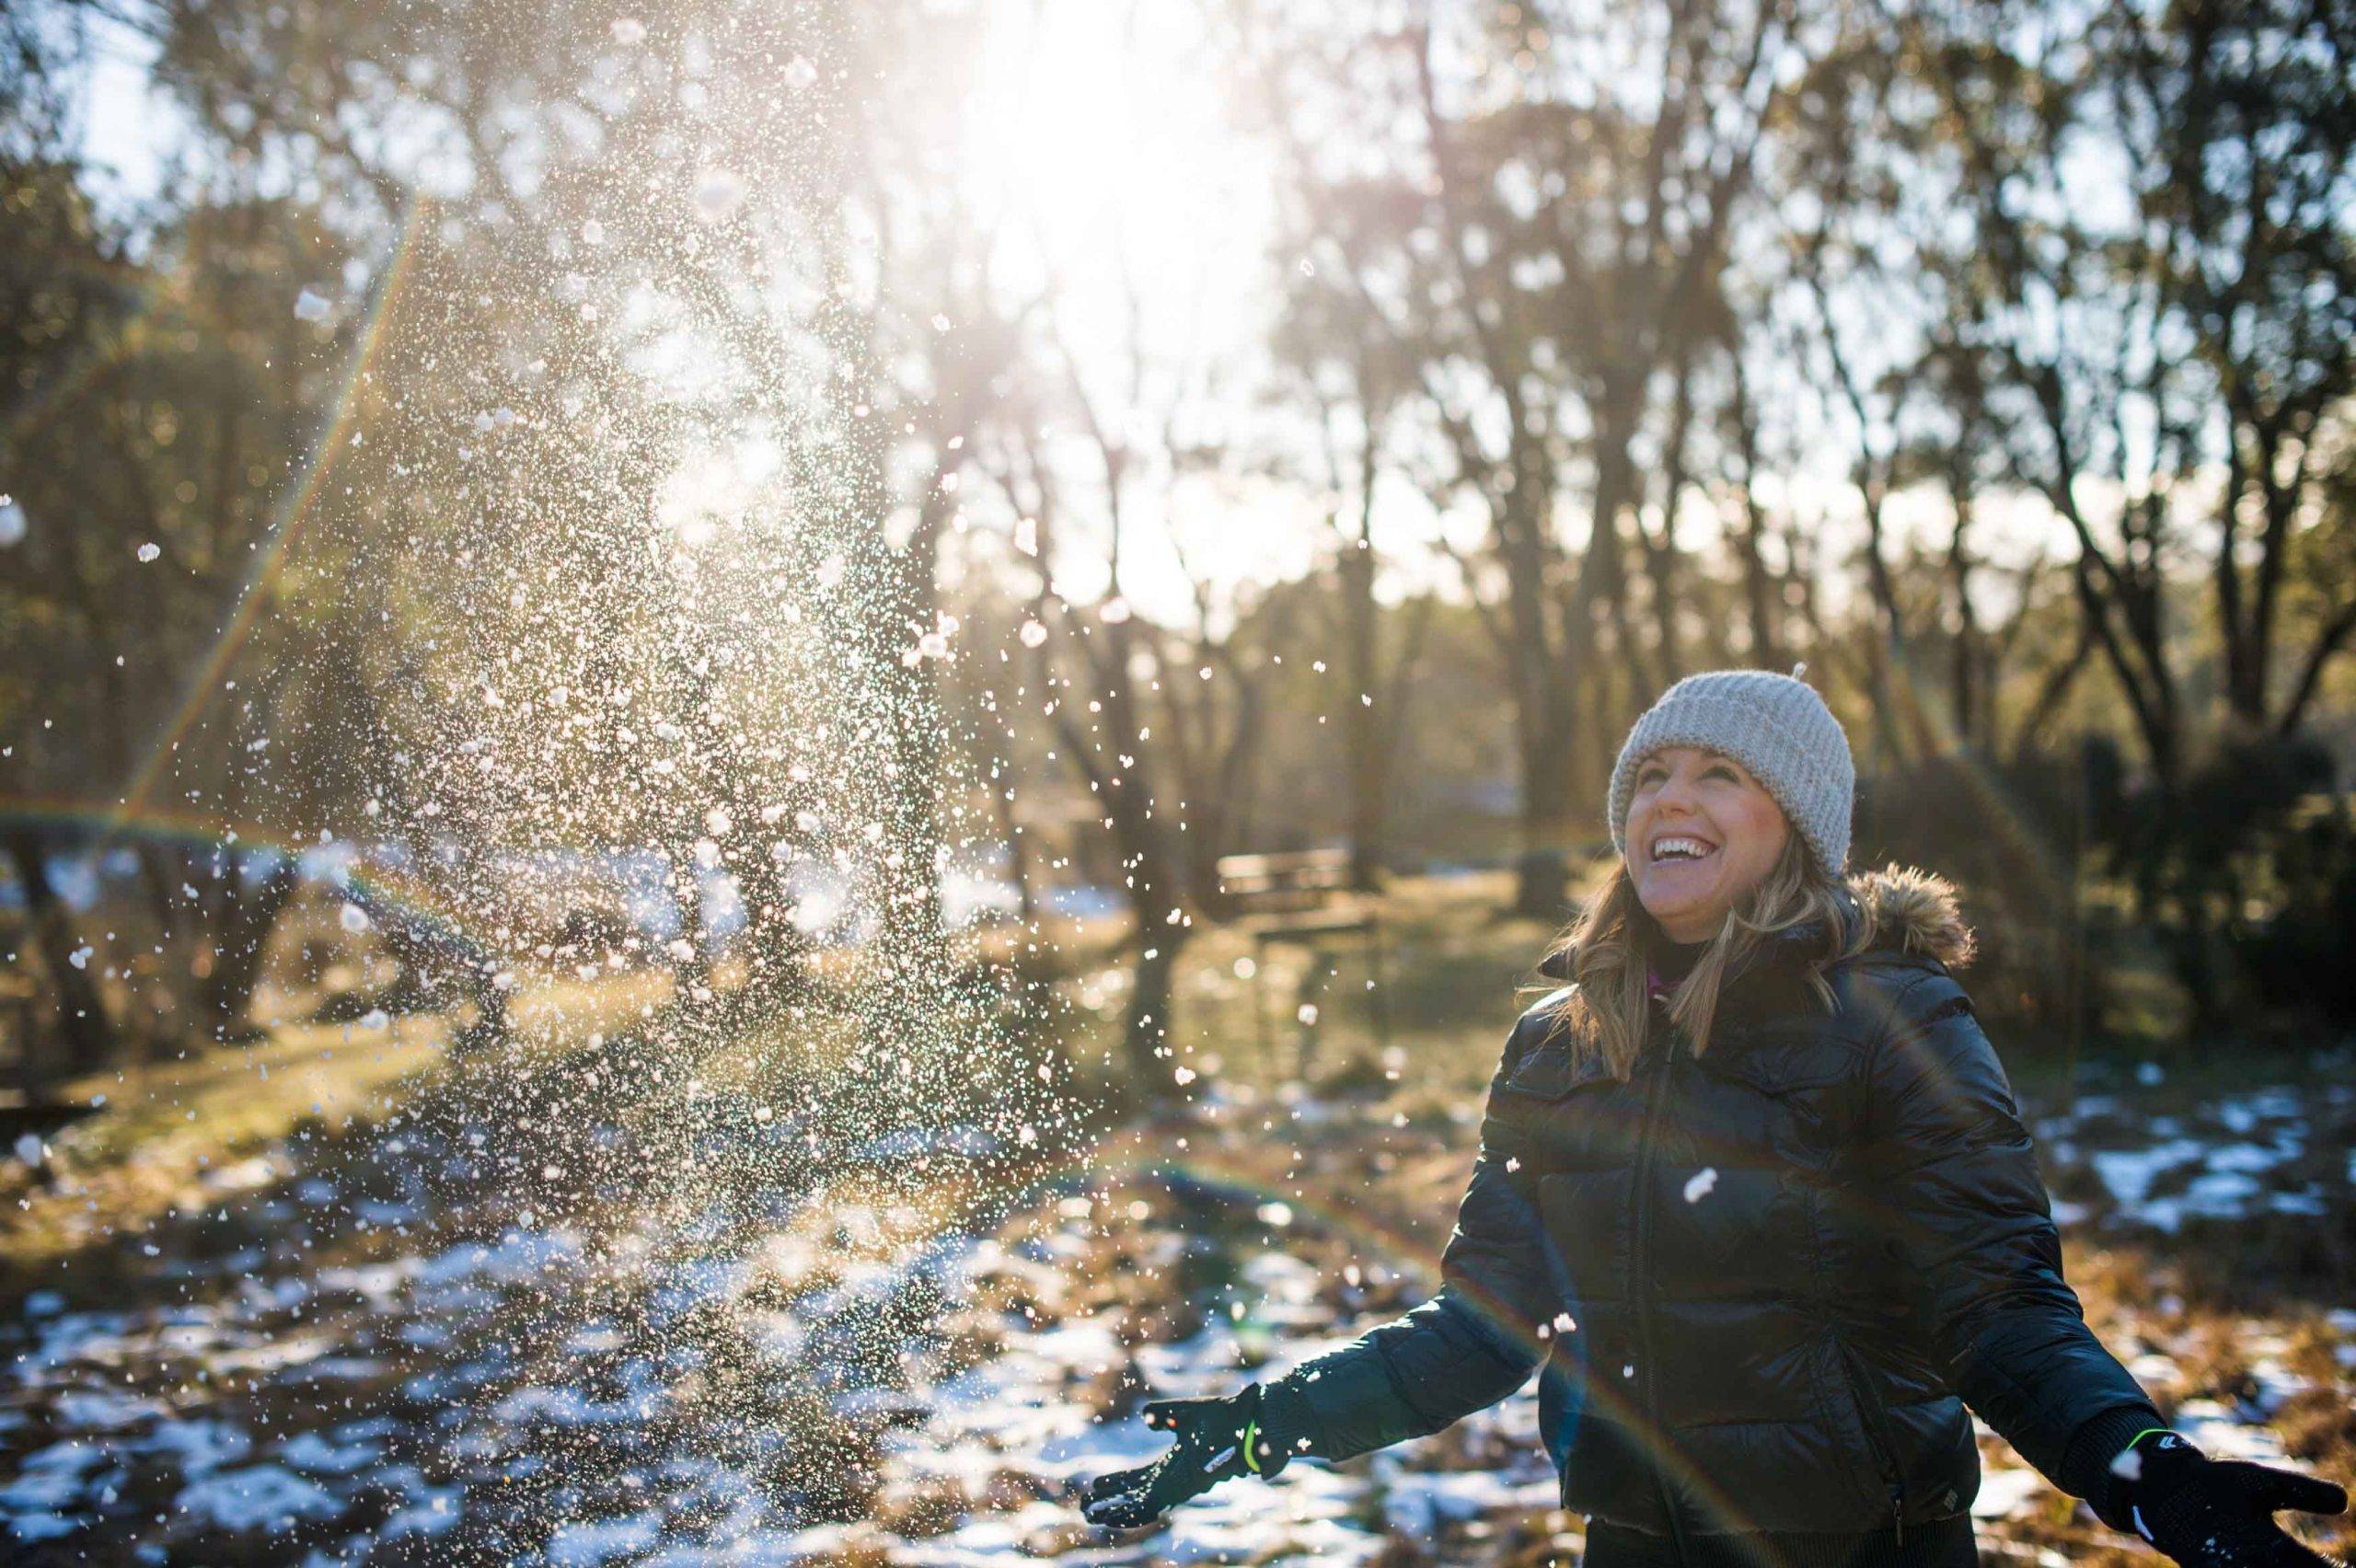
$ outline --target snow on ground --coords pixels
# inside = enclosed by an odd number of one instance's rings
[[[1290,1204],[1138,1175],[1059,1186],[1011,1218],[911,1234],[887,1211],[806,1182],[723,1202],[690,1169],[665,1183],[619,1160],[593,1205],[549,1214],[522,1207],[479,1159],[480,1127],[380,1142],[362,1169],[315,1167],[294,1145],[213,1174],[209,1239],[154,1259],[127,1239],[145,1285],[99,1304],[61,1289],[35,1293],[0,1333],[0,1556],[39,1561],[438,1562],[460,1554],[555,1563],[792,1562],[843,1556],[942,1567],[1048,1556],[1083,1562],[1372,1562],[1407,1543],[1449,1562],[1501,1561],[1506,1539],[1555,1500],[1528,1391],[1441,1436],[1340,1467],[1296,1463],[1272,1483],[1225,1486],[1149,1534],[1117,1538],[1082,1526],[1064,1497],[1078,1480],[1151,1459],[1164,1446],[1136,1416],[1141,1398],[1224,1391],[1316,1354],[1396,1306],[1344,1287],[1341,1245]],[[2346,1086],[2243,1092],[2172,1119],[2138,1118],[2129,1096],[2088,1096],[2037,1127],[2091,1227],[2174,1232],[2189,1222],[2267,1213],[2299,1224],[2345,1177]],[[2230,1387],[2193,1370],[2212,1353],[2160,1311],[2128,1306],[2105,1332],[2211,1452],[2281,1462],[2284,1442],[2269,1419],[2317,1392],[2346,1401],[2356,1369],[2356,1310],[2299,1325],[2335,1337],[2336,1382],[2279,1322],[2237,1324]],[[1995,1444],[1974,1512],[2000,1555],[2053,1562],[2050,1546],[1996,1541],[2017,1521],[2053,1516],[2051,1489]],[[1357,1107],[1326,1103],[1322,1136],[1348,1140]],[[953,1132],[907,1146],[989,1158]]]
[[[2356,1119],[2356,1085],[2330,1078],[2312,1085],[2265,1087],[2219,1098],[2187,1114],[2143,1115],[2118,1094],[2081,1094],[2069,1108],[2040,1118],[2034,1128],[2050,1163],[2088,1170],[2096,1180],[2073,1185],[2054,1208],[2064,1223],[2177,1233],[2192,1217],[2234,1221],[2269,1213],[2319,1216],[2327,1214],[2330,1195],[2356,1182],[2356,1156],[2348,1135]],[[2146,1073],[2152,1086],[2164,1080],[2154,1069]]]

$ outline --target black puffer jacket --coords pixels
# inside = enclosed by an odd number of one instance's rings
[[[1909,872],[1853,879],[1849,919],[1869,901],[1879,933],[1868,951],[1827,972],[1838,1002],[1830,1014],[1804,984],[1806,956],[1823,951],[1821,931],[1781,938],[1725,987],[1713,1042],[1698,1059],[1660,1011],[1629,1082],[1580,1059],[1557,1026],[1562,990],[1521,1016],[1491,1087],[1479,1159],[1443,1261],[1444,1290],[1430,1302],[1288,1378],[1311,1418],[1313,1452],[1336,1458],[1433,1431],[1515,1390],[1542,1365],[1541,1417],[1568,1509],[1675,1539],[1738,1533],[1905,1531],[1968,1511],[1980,1472],[1968,1405],[2061,1487],[2084,1497],[2129,1435],[2161,1421],[2137,1385],[2091,1334],[2066,1283],[2048,1202],[2004,1074],[1947,966],[1969,947],[1949,888]]]

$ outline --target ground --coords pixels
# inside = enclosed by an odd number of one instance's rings
[[[13,1562],[987,1562],[1036,1555],[1088,1562],[1576,1562],[1579,1521],[1557,1513],[1528,1393],[1434,1438],[1355,1461],[1223,1488],[1144,1537],[1085,1528],[1061,1497],[1068,1482],[1159,1449],[1133,1412],[1144,1394],[1209,1392],[1295,1361],[1420,1299],[1470,1162],[1484,1078],[1542,931],[1472,917],[1493,891],[1472,886],[1403,903],[1392,937],[1390,1052],[1368,1038],[1355,955],[1308,976],[1228,930],[1191,943],[1177,1025],[1196,1095],[1183,1114],[1096,1124],[1068,1147],[1019,1147],[949,1120],[852,1140],[769,1111],[757,1082],[651,1057],[681,1007],[643,975],[524,996],[512,1044],[445,1059],[432,1020],[376,1020],[125,1077],[115,1111],[60,1138],[47,1186],[14,1178],[0,1410],[0,1523]],[[2019,1072],[2070,1240],[2070,1270],[2104,1339],[2203,1446],[2356,1478],[2350,1154],[2356,1106],[2346,1050],[2060,1078]],[[1987,1435],[1980,1517],[1988,1562],[2154,1561],[2097,1527]],[[1086,970],[1074,999],[1117,1014],[1117,970]]]

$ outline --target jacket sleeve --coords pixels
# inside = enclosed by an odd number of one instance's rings
[[[1512,1394],[1545,1355],[1540,1325],[1552,1322],[1558,1296],[1522,1152],[1523,1127],[1512,1106],[1501,1105],[1498,1089],[1546,1020],[1527,1016],[1517,1028],[1489,1090],[1479,1155],[1441,1261],[1442,1287],[1434,1297],[1398,1319],[1372,1329],[1352,1343],[1298,1367],[1275,1386],[1298,1401],[1311,1456],[1336,1460],[1433,1432]]]
[[[2064,1280],[2060,1242],[2032,1149],[2005,1075],[1961,987],[1943,969],[1903,976],[1870,1069],[1869,1119],[1877,1131],[1875,1189],[1888,1206],[1907,1277],[1918,1283],[1920,1309],[1948,1380],[1968,1406],[2066,1493],[2100,1501],[2108,1488],[2107,1465],[2134,1429],[2163,1424],[2147,1396],[2086,1326],[2078,1298]]]

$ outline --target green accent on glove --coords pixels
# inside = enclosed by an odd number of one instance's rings
[[[1080,1489],[1081,1515],[1091,1523],[1125,1530],[1156,1524],[1171,1508],[1246,1471],[1266,1477],[1279,1472],[1290,1456],[1283,1451],[1272,1452],[1264,1464],[1253,1451],[1258,1436],[1261,1389],[1256,1383],[1230,1397],[1151,1401],[1143,1408],[1148,1425],[1169,1430],[1176,1439],[1172,1448],[1150,1464],[1098,1477]]]

